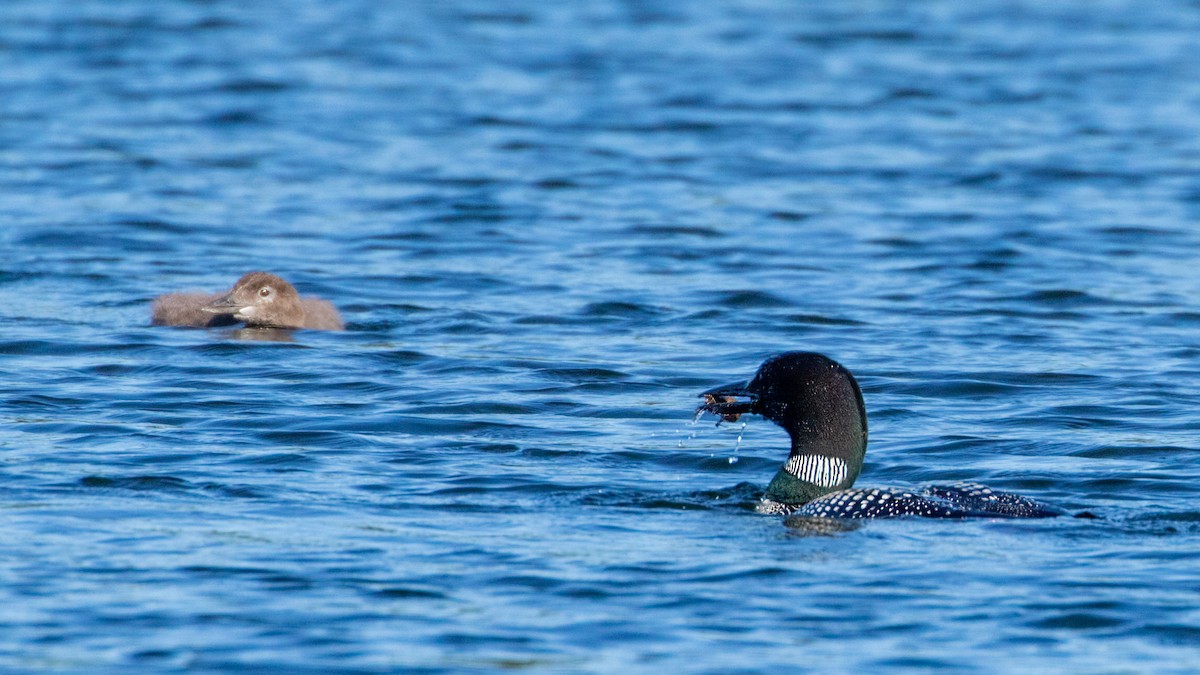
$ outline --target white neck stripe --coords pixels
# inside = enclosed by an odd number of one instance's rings
[[[840,484],[845,480],[848,473],[848,466],[842,459],[820,455],[797,455],[789,458],[785,468],[786,472],[799,479],[822,487],[831,488]]]

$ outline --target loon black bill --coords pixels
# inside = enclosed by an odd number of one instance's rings
[[[732,422],[737,421],[740,415],[753,412],[757,402],[757,397],[747,389],[745,382],[740,382],[714,388],[701,394],[705,402],[698,409],[721,417],[723,421]]]
[[[232,295],[227,295],[200,309],[205,312],[216,314],[235,314],[246,306],[233,300]]]

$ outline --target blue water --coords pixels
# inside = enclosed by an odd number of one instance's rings
[[[6,672],[288,671],[854,671],[873,670],[1195,672],[1200,664],[1200,10],[1196,1],[642,2],[5,0],[0,16],[0,669]],[[767,422],[690,424],[699,390],[750,375],[765,356],[794,348],[826,352],[859,376],[872,423],[862,485],[905,487],[967,478],[1100,518],[1033,521],[881,521],[832,536],[801,536],[752,508],[786,454],[784,433]],[[265,342],[234,331],[149,328],[149,302],[160,292],[223,288],[254,268],[275,272],[341,307],[350,330]]]

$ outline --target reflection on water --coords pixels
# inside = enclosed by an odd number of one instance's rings
[[[233,339],[250,341],[295,342],[294,330],[270,328],[244,328],[220,331],[221,334]]]

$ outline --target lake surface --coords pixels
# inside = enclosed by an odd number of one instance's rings
[[[0,669],[6,672],[346,672],[502,670],[562,672],[1005,671],[1195,672],[1200,666],[1200,5],[1193,1],[986,2],[423,2],[6,0],[0,15]],[[768,422],[691,424],[698,391],[752,374],[765,356],[796,349],[826,352],[858,375],[871,419],[871,444],[858,486],[909,486],[972,479],[1098,519],[876,521],[834,536],[803,536],[752,509],[786,454],[786,435]],[[221,290],[250,269],[269,269],[343,309],[347,333],[298,332],[279,342],[232,331],[150,328],[150,300],[173,289]]]

